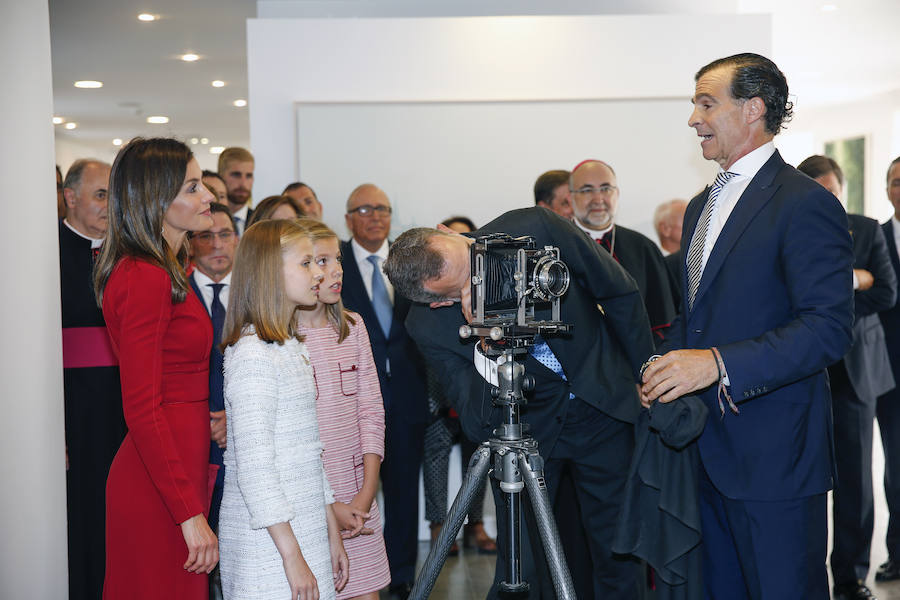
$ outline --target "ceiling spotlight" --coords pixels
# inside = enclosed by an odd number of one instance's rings
[[[200,56],[194,53],[186,53],[180,57],[182,61],[189,62],[193,62],[199,60]]]
[[[71,122],[67,123],[66,122],[65,128],[68,130],[73,130],[77,127],[77,123]]]
[[[213,146],[209,148],[209,152],[212,154],[216,155],[221,154],[224,150],[225,148],[221,146]]]
[[[78,88],[89,89],[94,89],[103,87],[103,83],[99,81],[91,80],[82,80],[74,82],[74,86]]]
[[[123,142],[123,140],[119,138],[115,138],[112,140],[112,144],[115,146],[121,146]]]
[[[243,99],[238,99],[233,101],[233,105],[236,107],[243,107],[247,106],[247,101]]]
[[[156,20],[157,16],[152,14],[146,13],[142,13],[137,16],[137,17],[140,21],[145,22],[151,22]]]
[[[822,12],[832,12],[838,10],[838,6],[834,4],[826,4],[821,7]]]
[[[204,145],[205,145],[209,143],[209,139],[205,137],[204,137],[200,139],[200,143]]]
[[[156,124],[164,124],[169,122],[169,118],[165,116],[150,116],[146,118],[147,123]]]
[[[55,116],[52,119],[53,124],[62,124],[64,121],[63,117]]]
[[[198,144],[199,140],[198,138],[194,137],[192,139],[191,137],[190,143],[194,145]]]
[[[211,85],[216,88],[220,88],[225,86],[225,82],[221,80],[215,80],[211,82]]]

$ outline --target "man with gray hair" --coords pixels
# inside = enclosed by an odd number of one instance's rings
[[[66,218],[59,223],[59,234],[66,441],[68,462],[67,490],[69,567],[69,597],[75,599],[94,599],[101,597],[105,568],[105,485],[110,465],[126,432],[121,399],[118,363],[110,344],[101,310],[97,306],[92,287],[93,262],[107,231],[107,195],[110,166],[98,160],[82,159],[72,164],[63,182],[63,192],[67,208]]]

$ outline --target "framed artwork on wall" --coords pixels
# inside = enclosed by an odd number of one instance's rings
[[[833,159],[839,164],[844,175],[845,185],[845,205],[848,213],[859,214],[865,214],[865,169],[866,165],[865,136],[825,142],[825,155]]]

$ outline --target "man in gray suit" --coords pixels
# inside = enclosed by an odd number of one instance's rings
[[[831,561],[836,600],[874,598],[864,583],[868,574],[874,518],[872,471],[872,439],[877,397],[895,387],[882,325],[877,313],[893,306],[896,299],[897,280],[890,259],[884,234],[876,220],[861,215],[847,214],[853,244],[854,258],[853,272],[855,311],[852,346],[843,359],[828,368],[833,400],[834,438],[837,479],[833,496],[833,524],[834,540]],[[811,177],[841,200],[842,195],[843,175],[839,165],[829,157],[817,155],[806,158],[797,169]]]

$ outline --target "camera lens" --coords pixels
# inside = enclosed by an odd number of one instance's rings
[[[563,296],[568,289],[570,278],[568,268],[561,260],[548,256],[544,256],[539,260],[534,268],[532,282],[535,292],[535,296],[543,300],[548,300]]]

